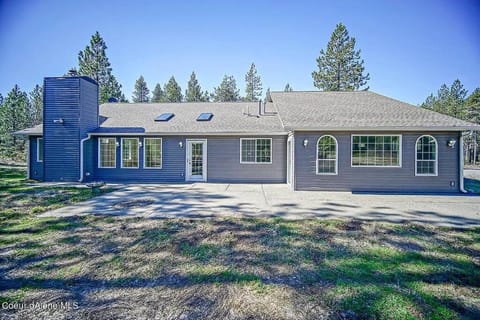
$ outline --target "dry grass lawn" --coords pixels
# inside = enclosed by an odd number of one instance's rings
[[[31,188],[20,180],[21,172],[3,170],[0,188],[0,303],[7,306],[25,306],[17,309],[0,309],[0,318],[33,319],[128,319],[133,318],[162,319],[480,319],[480,229],[464,230],[411,225],[376,224],[369,222],[329,220],[286,221],[279,219],[216,219],[202,220],[101,217],[39,218],[35,213],[69,202],[89,198],[89,193],[82,189],[48,188]],[[43,303],[44,308],[32,307],[30,303]]]

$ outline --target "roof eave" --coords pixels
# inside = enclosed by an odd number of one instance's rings
[[[450,131],[454,132],[463,131],[476,131],[480,130],[480,126],[436,126],[432,127],[424,126],[416,126],[408,127],[396,126],[374,127],[310,127],[302,128],[288,127],[287,125],[286,129],[293,131],[409,131],[407,132],[416,131],[434,131],[438,132],[445,131]]]
[[[284,136],[288,135],[288,131],[280,132],[269,132],[267,131],[255,132],[250,132],[153,132],[131,133],[120,133],[122,132],[110,133],[107,132],[103,133],[94,133],[96,132],[88,133],[92,136],[147,136],[151,135],[174,136],[250,136],[254,135],[263,136],[267,135],[270,136]]]

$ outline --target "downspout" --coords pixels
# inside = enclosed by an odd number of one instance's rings
[[[82,182],[83,182],[84,164],[84,142],[90,139],[91,137],[89,133],[86,138],[81,139],[80,144],[80,179],[77,181]]]
[[[463,134],[460,135],[459,144],[459,157],[460,161],[459,166],[459,188],[462,193],[467,193],[467,192],[464,188],[464,173],[463,175],[464,167],[464,147],[463,143],[464,137],[463,139]]]

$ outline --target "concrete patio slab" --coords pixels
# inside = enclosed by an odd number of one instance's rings
[[[138,216],[158,218],[183,217],[194,218],[221,217],[281,217],[287,219],[332,218],[351,218],[384,222],[412,222],[446,226],[465,227],[480,226],[480,196],[458,195],[424,195],[354,194],[347,192],[321,192],[293,191],[285,184],[220,184],[196,183],[189,184],[130,185],[107,194],[99,196],[90,200],[44,213],[42,216],[64,216],[93,214],[97,215]]]

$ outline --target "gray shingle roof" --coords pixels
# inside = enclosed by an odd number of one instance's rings
[[[271,97],[286,130],[401,130],[427,130],[438,131],[449,130],[453,131],[466,130],[480,130],[480,126],[448,116],[424,109],[368,91],[342,92],[307,92],[271,92]]]
[[[43,124],[40,124],[33,127],[17,131],[13,134],[17,135],[42,135],[43,133]]]
[[[187,134],[214,134],[257,133],[261,134],[268,133],[285,133],[280,120],[277,114],[258,116],[258,102],[243,102],[241,103],[157,103],[130,104],[116,103],[104,104],[100,106],[100,115],[106,118],[97,132],[103,132],[114,131],[118,128],[127,128],[132,131],[143,128],[145,133],[163,133],[172,134],[176,133]],[[174,117],[165,122],[153,121],[156,117],[163,113],[175,113]],[[213,118],[209,121],[196,121],[197,117],[204,112],[213,113]],[[245,115],[248,109],[251,115]]]
[[[258,102],[180,103],[145,103],[141,104],[119,103],[101,104],[100,109],[101,126],[93,131],[94,134],[141,134],[146,133],[194,135],[223,134],[284,134],[291,130],[319,130],[330,131],[353,130],[386,130],[413,131],[417,130],[440,131],[480,130],[480,125],[474,124],[418,107],[368,91],[342,92],[313,92],[296,91],[292,92],[271,92],[273,103],[267,103],[267,115],[258,116]],[[15,132],[20,135],[41,135],[44,128],[40,125],[35,127]],[[153,121],[161,113],[174,113],[175,117],[165,122]],[[209,121],[196,121],[197,117],[204,112],[213,112],[213,118]],[[251,115],[246,115],[248,109]]]

